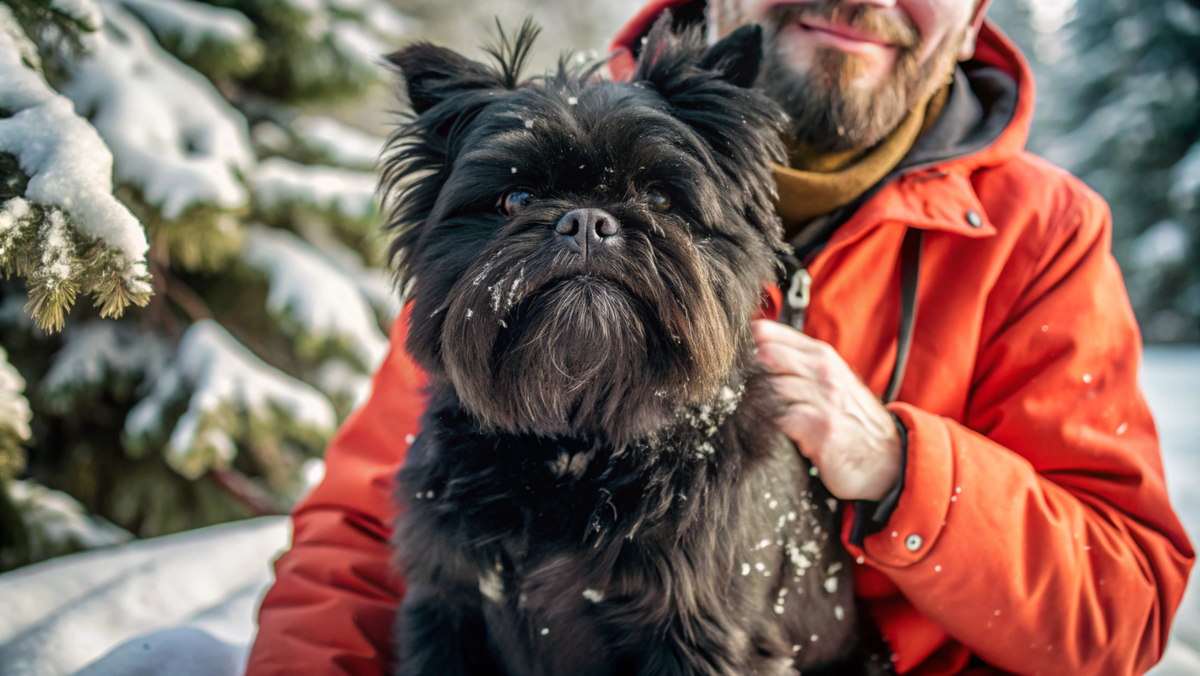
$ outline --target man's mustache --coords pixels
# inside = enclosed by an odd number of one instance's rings
[[[814,19],[840,24],[871,34],[902,49],[913,50],[921,43],[919,31],[904,14],[869,5],[844,3],[840,0],[819,0],[815,2],[787,3],[779,4],[768,9],[766,19],[777,31],[789,24]]]

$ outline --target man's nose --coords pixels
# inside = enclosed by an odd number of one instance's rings
[[[620,230],[620,225],[616,218],[604,210],[591,208],[572,210],[562,217],[555,227],[555,232],[561,236],[570,249],[587,256],[590,249],[617,235]]]

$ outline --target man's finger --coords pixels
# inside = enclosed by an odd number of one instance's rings
[[[757,345],[774,342],[786,345],[805,352],[818,353],[829,348],[826,344],[788,326],[769,320],[754,320],[751,326],[752,334]]]
[[[827,434],[828,420],[817,407],[807,403],[796,403],[788,406],[777,422],[781,430],[795,443],[801,454],[814,462],[818,460],[818,452],[822,445],[818,442]]]
[[[780,398],[787,404],[805,404],[814,406],[818,408],[824,407],[828,399],[822,388],[812,380],[804,377],[791,375],[776,375],[770,377],[770,381]]]
[[[825,387],[829,386],[834,368],[822,355],[798,350],[790,346],[779,343],[765,343],[758,347],[758,357],[770,373],[781,376],[795,376],[809,380],[818,385]]]

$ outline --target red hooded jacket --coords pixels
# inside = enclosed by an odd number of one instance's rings
[[[909,430],[904,490],[886,528],[856,547],[847,541],[854,510],[847,510],[843,541],[857,559],[855,583],[863,607],[890,642],[899,673],[926,676],[961,674],[1127,675],[1144,673],[1160,658],[1195,556],[1168,501],[1154,423],[1136,383],[1141,341],[1117,265],[1110,254],[1111,222],[1105,202],[1075,178],[1023,150],[1034,105],[1032,76],[1017,50],[990,25],[985,25],[975,59],[1007,72],[1018,84],[1013,120],[988,147],[956,159],[914,169],[887,184],[856,210],[809,265],[813,281],[805,332],[831,344],[877,394],[883,392],[894,364],[900,311],[899,250],[907,227],[924,230],[924,247],[911,358],[897,403],[888,405]],[[348,419],[326,450],[327,477],[294,511],[294,544],[275,564],[277,580],[263,601],[248,676],[283,674],[381,676],[392,662],[391,632],[404,582],[395,575],[388,539],[395,514],[392,480],[419,425],[424,377],[403,349],[409,319],[406,312],[392,328],[392,351],[375,376],[371,399]],[[664,7],[687,5],[689,0],[659,0],[643,10],[617,38],[613,70],[618,76],[633,66],[627,51]]]

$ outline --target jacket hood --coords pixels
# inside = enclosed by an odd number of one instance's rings
[[[1003,129],[991,135],[988,143],[980,144],[969,153],[951,160],[958,168],[968,171],[998,164],[1012,158],[1023,150],[1027,141],[1035,102],[1035,90],[1031,69],[1019,50],[990,20],[986,20],[980,34],[974,58],[965,64],[967,74],[1001,72],[1016,83],[1015,100],[1003,107],[1012,109],[1003,111],[1005,119]],[[669,9],[675,13],[677,24],[704,19],[705,0],[651,0],[615,35],[609,47],[610,57],[609,68],[614,79],[626,79],[632,74],[642,40],[663,11]]]

